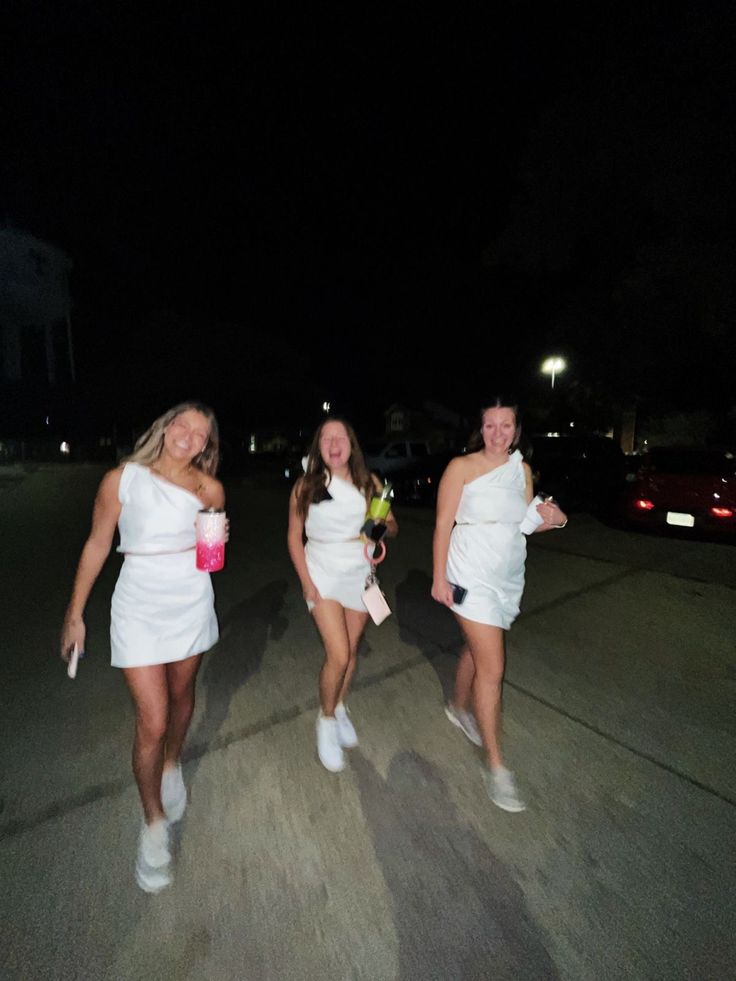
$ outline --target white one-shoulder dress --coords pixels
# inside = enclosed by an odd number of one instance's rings
[[[331,498],[309,506],[305,522],[306,545],[305,556],[309,573],[322,598],[335,600],[348,609],[366,613],[362,598],[367,576],[370,572],[370,564],[364,555],[364,544],[359,538],[367,510],[366,498],[353,484],[332,475],[326,488]],[[308,609],[312,609],[314,604],[308,602]]]
[[[517,450],[512,453],[506,463],[479,477],[464,486],[450,541],[447,563],[447,580],[468,590],[464,603],[452,605],[452,610],[464,619],[508,629],[518,615],[523,591],[526,553],[526,539],[519,527],[527,511],[525,479],[522,454]]]
[[[217,642],[219,633],[210,574],[196,569],[195,521],[202,504],[194,494],[153,474],[149,467],[127,462],[121,475],[119,493],[122,508],[118,522],[121,542],[117,550],[126,556],[112,596],[110,637],[112,666],[123,668],[171,663],[208,650]]]

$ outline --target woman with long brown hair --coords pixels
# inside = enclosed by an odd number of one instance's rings
[[[449,720],[486,751],[488,768],[484,773],[489,796],[497,806],[512,813],[525,810],[512,773],[504,766],[500,743],[501,694],[505,663],[504,635],[518,615],[523,590],[526,553],[525,533],[564,527],[568,519],[552,500],[532,506],[533,492],[531,472],[518,449],[521,433],[518,407],[511,401],[498,396],[481,410],[480,429],[469,442],[469,454],[451,460],[439,485],[433,548],[434,568],[432,598],[452,609],[466,641],[457,668],[454,699],[445,707]]]
[[[319,680],[321,709],[317,721],[317,750],[320,761],[330,772],[338,772],[344,768],[344,750],[358,745],[357,735],[348,714],[345,702],[356,664],[357,648],[369,616],[361,598],[371,566],[365,555],[361,533],[370,499],[381,487],[380,481],[368,471],[353,428],[343,419],[329,417],[317,428],[307,457],[304,476],[297,480],[290,497],[288,537],[289,552],[302,586],[303,595],[322,639],[325,654]],[[390,511],[385,521],[387,535],[394,537],[398,531],[398,526]]]
[[[125,557],[111,602],[111,664],[122,669],[134,703],[136,720],[132,765],[144,811],[135,869],[136,879],[142,890],[156,893],[170,884],[169,825],[182,817],[188,800],[179,758],[193,712],[196,676],[202,656],[219,638],[210,576],[195,566],[195,519],[200,508],[224,508],[224,489],[215,476],[220,456],[217,420],[209,408],[197,402],[184,402],[162,414],[139,439],[131,456],[104,476],[95,499],[91,531],[81,555],[62,631],[61,656],[67,661],[74,646],[84,651],[86,631],[83,615],[90,592],[109,554],[117,525],[120,533],[119,549]]]

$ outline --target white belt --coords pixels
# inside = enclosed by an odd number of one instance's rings
[[[127,555],[144,557],[161,555],[182,554],[188,551],[194,550],[197,546],[193,545],[182,549],[169,551],[147,552],[136,552],[127,550],[122,553],[125,557]]]
[[[460,526],[464,526],[481,525],[487,524],[500,523],[495,519],[491,520],[476,522],[456,522],[456,525]]]
[[[329,541],[321,540],[313,538],[308,538],[308,543],[312,542],[318,544],[348,544],[354,542],[359,542],[361,541],[360,537],[356,537],[348,540],[334,541]]]

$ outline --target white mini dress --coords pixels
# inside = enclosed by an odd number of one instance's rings
[[[364,543],[358,538],[365,519],[367,508],[365,496],[352,484],[333,475],[326,486],[331,499],[309,505],[305,525],[306,542],[305,555],[309,573],[322,598],[335,600],[348,609],[367,613],[362,597],[371,566],[364,553]],[[307,603],[310,612],[315,604]]]
[[[121,474],[119,497],[122,507],[118,523],[120,542],[118,550],[126,556],[112,596],[110,637],[112,666],[124,668],[171,663],[208,650],[217,642],[219,634],[210,574],[196,569],[195,528],[196,515],[203,505],[194,494],[156,475],[147,467],[134,463],[126,463]]]
[[[526,539],[519,526],[527,511],[525,477],[521,452],[514,450],[506,463],[479,477],[464,486],[449,544],[446,574],[448,581],[468,590],[462,605],[455,604],[450,608],[461,617],[476,622],[508,629],[518,615],[523,591],[526,553]]]

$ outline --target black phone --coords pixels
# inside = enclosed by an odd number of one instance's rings
[[[376,519],[368,518],[360,532],[365,535],[369,540],[377,544],[381,541],[386,534],[387,530],[386,523],[374,520]]]
[[[454,604],[458,605],[462,604],[467,595],[468,590],[454,583],[450,583],[453,589],[453,600]]]
[[[385,523],[378,523],[374,525],[369,534],[370,539],[377,544],[384,538],[387,532],[387,527]]]

